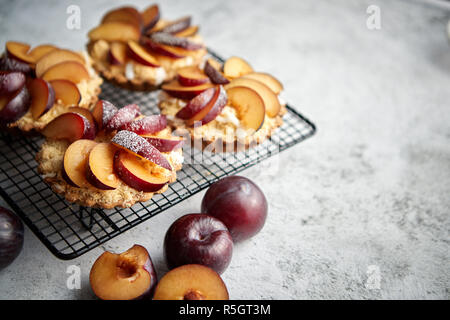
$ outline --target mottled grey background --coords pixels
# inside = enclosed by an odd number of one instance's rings
[[[446,30],[450,12],[440,1],[345,0],[259,1],[198,1],[160,1],[163,16],[169,19],[192,13],[195,23],[201,24],[202,33],[210,47],[224,56],[239,55],[249,60],[256,69],[274,73],[285,85],[284,97],[318,125],[318,132],[314,137],[281,154],[280,158],[266,162],[280,167],[265,174],[258,167],[243,172],[265,191],[270,204],[270,213],[265,227],[259,235],[235,247],[232,263],[223,276],[233,299],[433,299],[449,299],[450,275],[449,269],[450,153],[450,50]],[[201,193],[72,261],[62,261],[55,258],[27,228],[23,252],[11,266],[0,272],[0,298],[43,299],[94,298],[88,283],[89,268],[104,249],[123,251],[136,242],[149,248],[160,276],[166,272],[162,251],[164,233],[174,220],[185,213],[198,211],[203,193]],[[3,1],[0,10],[0,39],[2,44],[11,39],[37,44],[48,42],[75,49],[82,49],[86,41],[86,33],[106,10],[124,2],[114,1]],[[73,31],[66,29],[66,7],[71,4],[79,4],[82,11],[82,29]],[[72,264],[80,266],[82,273],[82,290],[68,290],[66,268]],[[366,26],[368,5],[377,5],[381,10],[381,30],[369,30]],[[150,1],[133,1],[140,9]]]

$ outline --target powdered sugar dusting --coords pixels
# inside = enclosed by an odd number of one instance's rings
[[[157,132],[163,130],[167,125],[167,120],[165,115],[150,115],[133,121],[123,126],[123,130],[128,130],[134,132],[138,134],[149,134]]]
[[[154,147],[144,138],[133,132],[126,130],[121,130],[112,138],[111,142],[131,151],[132,152],[139,155],[152,162],[168,170],[172,170],[171,166],[167,159]]]
[[[135,104],[131,104],[126,106],[125,106],[115,113],[109,121],[107,125],[107,128],[111,130],[117,130],[122,128],[122,126],[126,125],[126,124],[131,122],[136,117],[141,114],[139,106]]]

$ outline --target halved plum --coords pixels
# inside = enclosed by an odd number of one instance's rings
[[[88,160],[90,151],[98,144],[96,142],[91,140],[82,139],[74,142],[66,149],[64,156],[63,164],[62,173],[63,178],[71,185],[80,188],[89,186],[88,180],[86,178],[86,167]]]
[[[32,116],[34,120],[36,120],[50,109],[54,105],[55,99],[55,92],[53,88],[50,83],[44,80],[39,78],[35,78],[30,80],[28,84],[28,88],[31,95],[31,103],[30,107]]]
[[[103,190],[112,190],[117,188],[120,182],[114,171],[114,156],[117,150],[115,146],[110,143],[99,143],[90,151],[86,171],[86,178],[93,186]]]
[[[118,147],[125,150],[130,153],[135,155],[141,158],[152,162],[168,170],[172,170],[171,164],[160,151],[153,146],[144,138],[131,131],[121,130],[112,138],[111,142]]]
[[[219,275],[212,268],[197,264],[187,264],[173,269],[164,275],[160,280],[155,290],[153,300],[229,300],[229,295],[225,284]]]
[[[123,150],[116,152],[114,159],[114,168],[116,173],[120,178],[123,181],[129,186],[139,191],[146,192],[156,192],[169,182],[169,176],[158,173],[151,172],[146,165],[146,161],[139,157],[137,157],[133,154]]]
[[[53,139],[66,139],[72,142],[78,140],[83,139],[87,139],[91,140],[95,138],[95,127],[92,126],[89,120],[85,117],[78,113],[69,112],[61,115],[54,119],[49,123],[46,126],[41,132],[45,137]]]
[[[135,245],[123,253],[117,254],[106,251],[96,260],[91,269],[89,277],[90,284],[93,291],[97,297],[103,300],[129,300],[151,298],[157,281],[157,276],[150,256],[147,250],[143,246]]]

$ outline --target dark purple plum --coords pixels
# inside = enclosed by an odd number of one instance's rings
[[[0,71],[0,95],[5,96],[9,96],[15,93],[23,87],[26,83],[26,78],[24,74],[25,73],[15,71],[9,72],[11,71]]]
[[[26,86],[23,86],[21,90],[19,90],[17,94],[9,100],[5,97],[0,97],[0,122],[2,125],[16,121],[24,115],[28,110],[30,106],[31,102],[31,96]]]
[[[204,214],[188,214],[176,220],[170,227],[165,235],[164,246],[164,253],[167,264],[170,269],[187,264],[200,264],[208,267],[220,274],[224,272],[231,260],[233,248],[233,242],[230,234],[226,226],[219,220],[211,216]]]
[[[17,71],[22,72],[26,75],[31,76],[33,76],[34,72],[30,65],[24,62],[19,61],[9,57],[3,56],[0,60],[0,70],[5,71]]]
[[[24,227],[22,221],[14,214],[6,208],[0,207],[0,270],[8,266],[14,261],[21,251],[23,246],[24,236]]]
[[[227,227],[230,232],[234,242],[245,240],[257,234],[263,228],[267,216],[268,208],[267,200],[259,187],[249,179],[241,176],[232,176],[221,179],[210,186],[203,198],[201,208],[202,213],[208,214],[215,217],[223,222]]]

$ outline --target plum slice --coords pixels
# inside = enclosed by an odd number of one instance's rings
[[[86,173],[86,177],[89,182],[94,186],[100,189],[105,190],[112,190],[117,188],[119,184],[119,180],[114,171],[114,156],[117,149],[112,144],[108,143],[99,143],[90,151],[87,164]]]
[[[86,164],[87,166],[90,151],[98,144],[96,142],[91,140],[82,139],[76,141],[69,145],[65,152],[64,156],[62,172],[63,177],[66,182],[75,187],[81,188],[89,186],[88,180],[86,178]]]
[[[7,43],[6,41],[6,50],[8,57],[10,57],[19,61],[27,63],[33,63],[35,62],[33,58],[33,57],[28,55],[28,52],[30,48],[30,45],[24,43],[12,41],[8,41]]]
[[[143,47],[138,43],[135,41],[128,41],[128,46],[129,50],[128,51],[131,58],[137,62],[143,65],[151,67],[160,67],[159,63],[156,58],[152,55]]]
[[[172,34],[180,32],[188,28],[191,24],[191,18],[190,16],[186,16],[171,22],[159,31],[161,32],[170,33]]]
[[[17,92],[17,94],[10,99],[8,96],[0,96],[0,123],[5,124],[17,121],[20,118],[28,111],[31,101],[31,96],[26,86],[23,86],[22,89]]]
[[[136,104],[131,104],[126,106],[125,106],[120,109],[116,112],[111,117],[106,125],[106,130],[109,131],[119,130],[120,129],[125,125],[133,121],[137,116],[141,115],[140,109],[138,105]]]
[[[220,63],[212,58],[211,58],[206,61],[204,69],[205,74],[207,75],[214,84],[228,84],[229,80],[223,75],[221,71],[220,71],[222,67]]]
[[[155,43],[160,44],[177,47],[180,47],[187,50],[197,50],[203,48],[203,45],[198,43],[193,42],[186,38],[179,37],[169,34],[171,33],[159,32],[155,32],[149,36],[150,40]]]
[[[171,165],[164,155],[153,146],[144,138],[131,131],[121,130],[112,138],[111,142],[118,147],[127,151],[139,157],[147,160],[168,170],[172,170]]]
[[[170,152],[175,150],[181,148],[184,143],[184,139],[181,137],[164,138],[148,135],[144,135],[141,137],[143,137],[153,146],[161,152]]]
[[[81,100],[81,94],[77,86],[72,82],[68,80],[62,79],[58,79],[50,81],[51,86],[52,86],[55,93],[55,99],[56,101],[60,100],[64,105],[77,105]]]
[[[261,128],[264,122],[265,116],[265,107],[264,102],[260,95],[257,92],[250,88],[241,86],[237,86],[226,90],[230,105],[236,109],[238,114],[241,124],[247,129],[253,130],[255,132]]]
[[[121,22],[115,21],[117,22],[108,22],[100,25],[89,32],[88,35],[91,41],[103,40],[112,42],[113,41],[121,41],[126,42],[130,40],[138,41],[141,35],[139,28],[132,24]]]
[[[114,169],[119,178],[129,186],[139,191],[146,192],[155,192],[159,190],[169,182],[169,178],[165,175],[158,173],[154,173],[148,169],[147,161],[135,156],[135,155],[123,150],[116,152],[114,158]]]
[[[224,73],[226,77],[235,78],[237,78],[247,74],[253,72],[253,69],[248,62],[247,62],[241,58],[233,56],[226,60],[223,69],[224,69]]]
[[[158,132],[166,128],[167,124],[167,120],[165,115],[149,115],[151,116],[146,116],[135,120],[131,122],[124,125],[121,129],[131,131],[139,135],[151,134]]]
[[[63,62],[74,61],[83,64],[85,63],[84,58],[79,54],[73,51],[64,49],[57,49],[48,53],[41,58],[37,61],[35,71],[37,77],[42,77],[47,70],[54,66]]]
[[[95,127],[93,127],[88,119],[81,114],[72,112],[68,112],[61,115],[54,119],[49,123],[46,126],[41,132],[45,137],[55,139],[66,139],[72,142],[81,139],[87,139],[91,140],[95,138]]]
[[[162,89],[170,95],[177,98],[184,99],[191,99],[209,88],[215,87],[212,83],[206,83],[201,85],[195,86],[183,86],[176,80],[172,80],[172,81],[162,85]]]
[[[55,92],[53,88],[50,83],[42,79],[37,78],[30,80],[28,86],[31,96],[31,103],[30,107],[32,116],[35,121],[41,116],[47,112],[54,105],[55,99]]]
[[[93,116],[96,122],[99,131],[100,130],[101,130],[106,127],[106,126],[113,116],[118,112],[118,108],[113,104],[110,102],[106,100],[98,100],[92,112]]]
[[[230,83],[225,86],[226,90],[228,90],[234,87],[240,86],[247,87],[254,90],[263,100],[265,107],[266,112],[269,117],[275,117],[279,112],[281,108],[278,98],[274,92],[268,87],[261,82],[250,78],[240,77],[242,78],[233,79]]]
[[[188,67],[183,67],[178,70],[177,73],[177,78],[180,84],[184,86],[194,86],[201,85],[205,83],[209,82],[209,77],[202,71],[196,66],[186,66]]]
[[[143,22],[143,31],[144,33],[149,30],[153,28],[159,20],[160,18],[160,12],[159,8],[157,4],[153,4],[145,9],[141,14]]]

